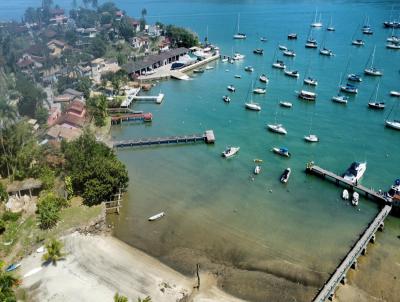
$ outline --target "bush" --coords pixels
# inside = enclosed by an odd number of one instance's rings
[[[12,221],[12,222],[16,221],[21,217],[21,213],[15,213],[8,211],[7,211],[3,214],[1,219],[5,221]]]
[[[0,202],[4,202],[2,201],[6,202],[8,198],[8,194],[5,187],[1,182],[0,185]]]
[[[67,206],[68,203],[65,199],[58,197],[55,193],[51,192],[44,192],[39,199],[37,206],[37,210],[38,218],[40,225],[41,229],[48,229],[54,227],[57,223],[60,217],[59,213],[61,208]]]
[[[4,233],[4,232],[6,229],[6,225],[4,220],[0,219],[0,234]]]

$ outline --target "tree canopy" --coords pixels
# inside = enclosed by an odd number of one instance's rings
[[[194,33],[184,28],[175,26],[173,25],[168,25],[165,30],[166,30],[166,36],[170,38],[174,46],[179,47],[185,47],[189,48],[198,45],[199,41],[197,35]]]

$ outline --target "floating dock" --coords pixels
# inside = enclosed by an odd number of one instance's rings
[[[378,229],[383,230],[385,218],[388,216],[392,208],[390,205],[385,205],[375,218],[369,225],[364,232],[360,238],[353,246],[346,256],[338,266],[333,273],[329,279],[320,290],[316,296],[312,301],[315,302],[323,302],[327,300],[327,299],[332,300],[336,289],[339,284],[340,283],[346,284],[346,274],[350,268],[357,269],[357,260],[360,255],[365,255],[366,253],[367,246],[369,242],[374,243],[375,241],[375,234]]]
[[[133,100],[138,101],[154,101],[158,104],[161,104],[163,100],[165,95],[162,93],[160,93],[156,96],[139,96],[137,95],[133,96]]]
[[[119,141],[113,142],[113,148],[136,147],[148,146],[163,145],[170,145],[190,143],[204,142],[207,144],[213,144],[215,141],[215,136],[213,130],[208,130],[203,134],[199,134],[180,136],[161,137],[155,138],[141,138],[133,140],[129,140]]]
[[[390,201],[387,200],[383,194],[374,190],[359,184],[355,184],[334,173],[315,165],[311,162],[312,163],[307,164],[306,171],[308,173],[313,174],[322,178],[331,180],[337,184],[342,186],[353,191],[357,191],[363,194],[368,198],[377,202],[382,205],[390,204]]]
[[[123,114],[111,117],[111,124],[120,124],[123,122],[131,121],[135,121],[152,122],[152,114],[150,113],[126,113],[128,114]]]

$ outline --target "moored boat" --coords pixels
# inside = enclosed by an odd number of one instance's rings
[[[289,33],[287,37],[289,41],[290,40],[294,40],[297,39],[297,33]]]
[[[278,48],[283,51],[287,51],[288,49],[286,46],[282,45],[278,45]]]
[[[283,124],[268,124],[267,126],[268,130],[269,130],[276,133],[280,134],[285,135],[287,134],[287,130],[281,125]]]
[[[310,135],[304,136],[304,140],[308,142],[319,142],[319,138],[315,135],[313,134],[308,134]]]
[[[306,48],[318,48],[318,43],[315,41],[307,41],[305,45]]]
[[[228,91],[235,92],[236,90],[236,88],[232,85],[228,85],[227,88]]]
[[[369,102],[368,105],[369,108],[374,109],[379,109],[381,110],[385,108],[385,102]]]
[[[234,78],[239,79],[241,78],[241,75],[234,75]]]
[[[283,55],[286,56],[291,57],[295,57],[296,55],[296,53],[292,50],[285,50],[284,52],[283,50]]]
[[[316,93],[307,91],[306,90],[302,90],[298,93],[298,97],[302,99],[310,101],[315,101],[316,99],[316,95],[317,97]]]
[[[358,82],[362,82],[362,79],[360,75],[354,74],[349,74],[347,78],[349,81]]]
[[[355,192],[354,191],[352,197],[352,201],[351,201],[353,206],[357,206],[359,202],[359,193]]]
[[[154,221],[159,219],[165,216],[165,212],[161,212],[159,213],[154,215],[148,218],[148,221]]]
[[[362,46],[366,44],[365,43],[362,39],[356,39],[352,41],[352,45],[358,46]]]
[[[265,37],[260,37],[260,41],[263,42],[267,42],[267,38]]]
[[[400,120],[386,120],[385,123],[386,127],[388,127],[396,130],[400,130]]]
[[[344,189],[342,193],[342,199],[347,200],[348,200],[350,196],[349,193],[347,189]]]
[[[261,106],[259,104],[251,102],[247,103],[245,103],[245,108],[249,110],[257,111],[261,111]]]
[[[264,51],[264,50],[260,48],[256,48],[258,49],[253,50],[253,53],[259,55],[263,55]]]
[[[221,155],[223,156],[221,157],[229,158],[233,156],[237,153],[239,152],[240,148],[241,147],[228,147],[227,149],[223,151]]]
[[[280,178],[280,181],[283,183],[287,183],[291,174],[291,170],[290,168],[286,168],[282,174]]]
[[[381,76],[384,74],[374,66],[374,62],[376,47],[374,47],[374,48],[369,60],[368,60],[366,68],[365,67],[364,72],[366,75],[373,76]],[[371,62],[372,63],[368,64],[370,60]]]
[[[388,43],[387,45],[386,43],[386,48],[390,49],[399,50],[400,50],[400,43]]]
[[[357,94],[358,92],[358,91],[357,87],[351,84],[347,83],[345,85],[341,85],[340,88],[341,91],[351,94]]]
[[[233,35],[233,38],[236,39],[246,39],[247,37],[245,33],[241,32],[240,31],[240,14],[238,14],[237,21],[237,33]]]
[[[287,76],[297,78],[299,77],[299,72],[296,70],[284,70],[284,74]]]
[[[316,86],[318,85],[318,81],[315,79],[311,77],[308,77],[304,79],[303,82],[308,85],[312,86]]]
[[[327,56],[334,56],[334,55],[333,51],[324,47],[325,48],[320,49],[319,53],[322,55]]]
[[[390,90],[390,95],[396,97],[400,97],[400,91],[396,91],[392,90],[391,92]]]
[[[273,67],[279,69],[285,69],[286,67],[285,63],[284,62],[280,60],[275,60],[277,61],[273,63],[272,66]]]
[[[245,56],[239,53],[235,53],[233,56],[233,60],[238,61],[238,60],[242,60],[246,57]]]
[[[334,96],[332,97],[332,101],[337,103],[346,104],[347,104],[349,97],[347,96],[342,95],[338,94],[340,95]]]
[[[261,170],[261,166],[257,165],[256,166],[254,170],[254,174],[256,175],[260,174]]]
[[[264,88],[255,88],[253,91],[254,94],[264,94],[266,93],[266,89]]]
[[[259,81],[264,83],[268,83],[269,81],[268,77],[264,74],[263,74],[259,77]]]
[[[227,103],[230,103],[231,100],[229,96],[225,95],[223,97],[223,101]]]
[[[193,72],[196,73],[204,73],[204,69],[194,69]]]
[[[287,148],[285,147],[283,147],[279,148],[275,147],[271,150],[275,153],[282,156],[286,157],[290,157],[291,155]]]
[[[246,66],[244,70],[248,72],[253,72],[254,70],[255,69],[251,66]]]
[[[291,108],[292,107],[292,103],[285,101],[280,101],[280,106],[287,108]]]
[[[359,163],[361,162],[353,162],[350,166],[345,172],[342,176],[345,180],[349,181],[354,184],[357,185],[359,180],[361,179],[365,172],[367,168],[367,163],[365,162]]]

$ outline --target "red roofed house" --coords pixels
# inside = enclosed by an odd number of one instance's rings
[[[85,104],[82,102],[78,100],[73,100],[75,101],[72,101],[68,108],[66,112],[61,116],[59,124],[61,123],[62,125],[71,126],[76,128],[80,128],[83,127],[86,121],[86,111]]]
[[[61,114],[61,112],[59,108],[57,107],[53,107],[50,109],[49,116],[47,121],[47,125],[49,126],[53,126],[57,121]]]

